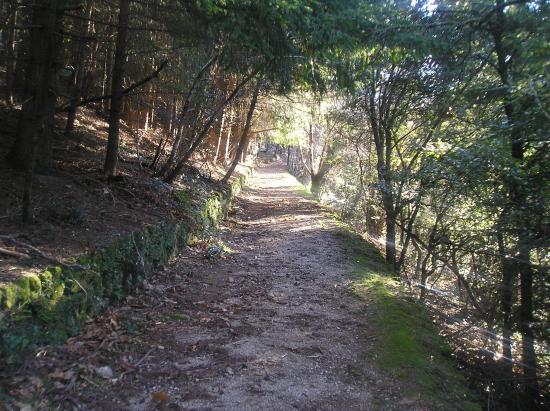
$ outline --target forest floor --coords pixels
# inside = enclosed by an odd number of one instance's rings
[[[21,202],[24,173],[13,169],[4,159],[13,143],[17,127],[17,111],[0,109],[0,231],[2,235],[16,236],[20,242],[36,247],[43,255],[28,251],[29,247],[14,246],[11,242],[0,239],[0,248],[27,254],[25,258],[15,257],[0,251],[0,282],[8,283],[26,275],[40,272],[55,260],[63,261],[91,253],[105,247],[139,229],[162,222],[168,217],[184,220],[187,216],[179,198],[173,193],[177,190],[188,191],[199,188],[204,192],[218,187],[211,181],[221,178],[220,166],[203,169],[211,166],[199,160],[186,170],[187,180],[181,179],[172,186],[152,177],[153,171],[146,166],[151,162],[164,131],[159,129],[139,130],[140,136],[138,145],[137,136],[123,121],[121,132],[121,141],[118,170],[121,181],[106,182],[102,172],[108,125],[106,121],[91,109],[84,109],[79,116],[74,131],[68,136],[63,135],[63,118],[57,118],[57,129],[54,135],[53,154],[54,162],[52,170],[36,173],[33,185],[32,224],[22,224],[21,219]]]
[[[249,186],[237,198],[233,214],[221,230],[220,243],[225,252],[216,258],[206,259],[203,251],[191,248],[182,253],[175,263],[156,275],[122,305],[111,309],[88,324],[80,335],[72,338],[62,347],[45,349],[4,382],[13,404],[25,409],[41,408],[123,410],[181,409],[192,410],[228,409],[233,410],[262,409],[336,410],[353,409],[415,410],[436,409],[419,394],[411,396],[409,386],[415,382],[396,379],[369,360],[369,352],[377,348],[380,333],[372,319],[376,307],[350,290],[355,262],[347,243],[338,232],[338,226],[319,205],[301,192],[299,183],[276,162],[259,166]],[[448,409],[461,409],[460,405],[450,402]]]

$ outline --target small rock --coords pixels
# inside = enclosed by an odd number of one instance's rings
[[[96,368],[96,373],[101,377],[107,379],[112,379],[114,375],[113,371],[112,370],[109,366],[104,366]]]

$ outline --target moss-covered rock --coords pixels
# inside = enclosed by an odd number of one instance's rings
[[[7,309],[12,309],[15,305],[17,301],[18,297],[17,286],[14,284],[2,284],[0,287],[0,304]]]

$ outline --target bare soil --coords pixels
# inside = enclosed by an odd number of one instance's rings
[[[174,265],[157,274],[134,296],[88,324],[84,332],[58,348],[46,348],[14,375],[4,376],[5,392],[14,399],[6,407],[33,405],[38,408],[125,410],[169,409],[174,410],[326,410],[429,409],[414,399],[406,399],[402,385],[382,373],[365,358],[378,336],[369,324],[370,310],[368,303],[349,292],[348,284],[353,262],[334,224],[317,204],[300,193],[297,182],[278,164],[264,164],[258,168],[251,184],[237,199],[234,215],[226,223],[220,237],[229,251],[213,259],[206,258],[208,245],[186,250]]]

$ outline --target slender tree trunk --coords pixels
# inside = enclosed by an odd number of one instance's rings
[[[230,143],[232,135],[233,121],[234,118],[233,107],[230,107],[229,112],[228,121],[229,119],[228,130],[226,136],[225,143],[223,160],[223,164],[225,165],[229,157],[229,153]]]
[[[183,128],[187,119],[187,114],[191,105],[195,90],[204,73],[215,63],[218,57],[214,55],[197,74],[187,94],[180,114],[177,123],[177,130],[175,134],[174,140],[170,154],[166,162],[156,176],[162,176],[166,175],[172,166],[180,149],[180,145],[182,140]]]
[[[30,52],[33,44],[31,38],[32,34],[32,30],[23,30],[23,31],[15,29],[14,40],[18,42],[14,46],[14,57],[13,68],[12,87],[14,98],[24,102],[28,84],[26,81],[29,64],[29,59],[33,59]],[[19,12],[15,23],[15,27],[19,24],[24,24],[32,25],[33,13],[29,11],[25,12]]]
[[[385,194],[383,194],[384,200],[383,200],[386,216],[385,222],[386,228],[386,239],[385,243],[386,261],[389,264],[393,267],[396,267],[396,222],[397,218],[393,203],[393,199]]]
[[[242,151],[240,161],[243,163],[245,163],[249,153],[249,148],[251,140],[250,137],[250,132],[249,135],[246,140],[245,145]]]
[[[220,125],[217,142],[216,147],[215,154],[213,159],[214,163],[216,163],[218,159],[222,140],[224,128],[225,119],[226,115],[225,108],[222,112]]]
[[[290,172],[290,147],[289,145],[286,149],[286,167]]]
[[[146,109],[144,125],[144,129],[146,132],[149,128],[149,112],[148,108]]]
[[[155,170],[157,166],[162,152],[166,144],[167,138],[162,138],[164,139],[161,139],[158,145],[152,162],[151,161],[150,169]]]
[[[155,104],[156,100],[153,98],[150,99],[149,119],[149,128],[155,129],[155,118],[156,120],[155,111],[156,111]],[[151,85],[150,92],[154,91],[153,90],[152,87]]]
[[[234,159],[222,180],[223,183],[227,183],[229,179],[233,173],[240,159],[249,138],[249,133],[252,123],[253,115],[256,107],[258,96],[260,92],[262,85],[262,81],[260,77],[257,81],[250,104],[246,119],[245,127],[244,128],[236,152]]]
[[[103,81],[102,90],[102,95],[111,95],[112,91],[111,84],[112,86],[113,63],[113,55],[112,44],[113,43],[109,42],[105,50],[105,60]],[[111,104],[111,99],[104,99],[102,106],[103,112],[105,113],[110,110]]]
[[[520,271],[520,301],[519,326],[522,337],[522,366],[523,376],[526,382],[525,392],[526,398],[531,398],[534,406],[538,406],[538,401],[539,391],[537,377],[537,361],[534,342],[534,333],[531,325],[533,321],[533,272],[530,260],[530,253],[531,249],[529,244],[520,244],[520,252],[518,256],[518,264]]]
[[[79,41],[76,54],[75,52],[74,61],[75,68],[71,94],[71,103],[67,114],[67,118],[65,132],[67,134],[73,131],[78,109],[77,103],[80,99],[83,93],[85,65],[85,46],[82,41]],[[85,10],[84,14],[88,20],[84,19],[78,20],[76,31],[86,37],[89,33],[92,8],[92,1],[88,0],[85,5]]]
[[[399,260],[397,263],[398,271],[400,271],[404,265],[413,229],[414,222],[420,208],[420,198],[413,206],[414,207],[413,211],[409,217],[407,224],[406,229],[404,229],[404,241],[400,255]]]
[[[10,161],[20,162],[25,171],[25,178],[22,202],[22,220],[28,223],[32,218],[31,204],[32,188],[37,150],[40,135],[44,139],[50,138],[43,131],[48,116],[53,116],[53,111],[47,104],[55,104],[55,93],[51,89],[55,85],[56,71],[56,59],[61,38],[59,31],[62,20],[62,13],[58,7],[58,0],[49,0],[34,8],[31,33],[31,45],[29,65],[27,70],[25,103],[19,120],[18,131],[18,137],[12,151]]]
[[[502,353],[504,377],[511,379],[513,374],[512,365],[512,347],[511,340],[513,332],[512,303],[513,305],[513,290],[514,270],[511,261],[507,256],[502,233],[498,232],[497,237],[498,241],[502,275],[500,299],[501,313],[503,320],[503,331]]]
[[[427,279],[429,275],[427,268],[427,263],[430,256],[429,251],[428,253],[422,260],[421,268],[420,289],[420,293],[419,302],[424,303],[426,298],[427,292],[426,283],[427,285]]]
[[[124,69],[126,57],[126,49],[129,14],[129,0],[120,0],[119,5],[118,29],[116,42],[115,57],[112,79],[112,94],[109,121],[108,141],[104,169],[104,173],[106,177],[113,177],[116,173],[118,160],[119,144],[119,131],[123,99],[123,83]]]
[[[7,25],[7,31],[5,43],[5,47],[6,83],[6,101],[9,105],[14,103],[13,92],[14,94],[13,86],[15,59],[15,27],[17,19],[17,3],[15,0],[11,0],[9,8],[9,17]]]

